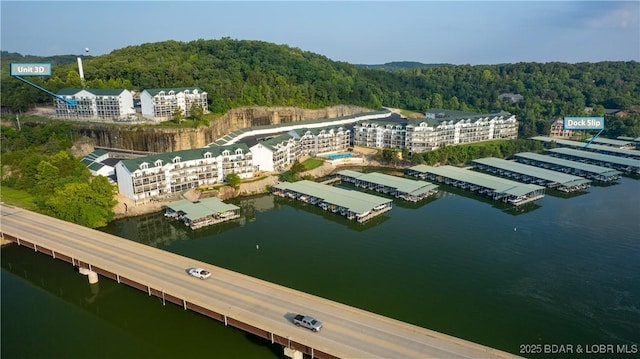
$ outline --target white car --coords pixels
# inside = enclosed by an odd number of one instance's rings
[[[188,271],[188,273],[192,276],[202,279],[210,278],[211,274],[212,273],[202,268],[190,268]]]

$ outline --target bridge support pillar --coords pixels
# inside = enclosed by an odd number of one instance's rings
[[[290,358],[295,359],[303,359],[303,353],[294,349],[288,347],[284,347],[284,355]]]
[[[80,267],[79,269],[79,273],[87,276],[90,284],[93,284],[98,283],[98,275],[97,273],[90,270],[89,269]]]

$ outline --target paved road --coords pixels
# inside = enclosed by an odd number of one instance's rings
[[[353,358],[513,358],[513,355],[345,305],[217,267],[185,257],[32,212],[0,204],[0,231],[83,261],[177,297],[243,322],[338,357]],[[324,328],[318,333],[294,326],[290,320],[294,313],[312,315],[323,322]],[[186,275],[186,269],[198,266],[212,271],[212,277],[205,281]]]

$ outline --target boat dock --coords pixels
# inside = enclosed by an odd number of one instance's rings
[[[591,152],[568,148],[556,148],[548,150],[550,156],[571,160],[594,165],[612,168],[623,172],[638,175],[640,175],[640,160]]]
[[[586,142],[566,140],[545,136],[534,136],[536,137],[531,137],[531,139],[547,143],[555,142],[558,147],[565,147],[577,149],[585,151],[600,153],[613,156],[617,156],[627,158],[631,158],[636,160],[640,160],[640,151],[636,150],[616,148],[612,146],[593,144],[589,144],[588,147]]]
[[[296,182],[282,182],[272,186],[271,190],[273,194],[281,197],[286,197],[295,199],[318,206],[325,210],[340,214],[351,220],[355,220],[361,224],[372,218],[391,210],[392,199],[381,197],[352,190],[348,190],[314,182],[312,181],[304,180]]]
[[[409,179],[375,172],[371,173],[365,173],[349,170],[337,171],[338,178],[343,181],[354,185],[357,187],[375,191],[401,199],[413,202],[417,202],[430,196],[436,193],[438,186],[425,181]]]
[[[172,203],[167,206],[165,210],[165,216],[179,220],[183,222],[191,229],[196,229],[223,222],[235,219],[240,217],[240,208],[234,205],[224,203],[219,199],[214,197],[212,198],[207,198],[194,202],[187,200],[183,200]]]
[[[517,206],[543,198],[544,196],[545,187],[532,184],[525,184],[510,180],[453,166],[441,166],[435,167],[423,165],[418,165],[407,169],[407,174],[411,176],[432,180],[481,194],[496,200],[511,204]]]
[[[522,163],[548,169],[555,171],[567,173],[600,182],[608,183],[618,181],[622,173],[619,171],[605,167],[597,166],[583,163],[530,152],[523,152],[514,155],[516,161]]]
[[[635,149],[636,147],[635,143],[634,143],[633,139],[629,140],[619,139],[621,138],[615,139],[606,138],[600,137],[592,137],[586,141],[591,141],[595,144],[609,146],[621,149]]]
[[[572,192],[584,190],[590,186],[591,180],[581,177],[525,164],[493,157],[472,160],[475,168],[522,182],[539,185],[565,192]]]

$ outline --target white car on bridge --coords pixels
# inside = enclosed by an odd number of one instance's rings
[[[210,277],[212,273],[202,268],[190,268],[189,270],[188,268],[188,273],[192,276],[202,279],[206,279]]]

